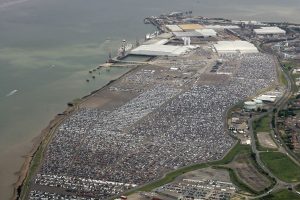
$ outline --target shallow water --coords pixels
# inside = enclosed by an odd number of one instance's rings
[[[98,88],[128,69],[115,68],[109,72],[102,71],[100,76],[96,75],[96,79],[86,83],[86,79],[91,78],[88,71],[106,60],[109,52],[114,52],[120,45],[123,38],[133,42],[138,38],[143,39],[145,34],[154,30],[152,26],[143,24],[144,17],[176,10],[193,10],[195,14],[211,17],[225,17],[229,18],[274,21],[287,21],[300,22],[300,15],[297,11],[300,7],[300,2],[296,0],[255,0],[251,1],[241,0],[148,0],[50,0],[0,0],[0,199],[8,199],[12,192],[12,185],[17,177],[14,173],[19,170],[23,162],[22,156],[31,150],[32,141],[56,114],[64,110],[67,102],[85,95]]]

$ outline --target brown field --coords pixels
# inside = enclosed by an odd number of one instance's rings
[[[261,174],[250,160],[252,158],[250,158],[246,155],[239,155],[229,166],[236,172],[238,176],[241,180],[243,182],[247,185],[254,190],[258,192],[270,186],[271,184],[270,180],[262,174]]]
[[[275,143],[271,137],[270,133],[264,132],[261,132],[257,133],[257,136],[259,143],[262,147],[274,149],[277,149],[277,147]]]

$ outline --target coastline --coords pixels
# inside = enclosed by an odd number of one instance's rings
[[[40,165],[41,158],[38,163],[34,163],[33,161],[37,154],[40,149],[42,154],[42,156],[48,145],[55,133],[58,126],[66,119],[79,109],[79,106],[90,98],[98,92],[104,89],[127,74],[136,69],[140,65],[136,65],[126,72],[122,74],[116,78],[111,80],[100,88],[91,92],[89,94],[82,97],[71,107],[67,107],[62,113],[58,113],[49,123],[46,128],[42,129],[41,133],[36,137],[32,139],[33,143],[31,151],[24,156],[25,160],[24,160],[23,164],[18,172],[15,173],[19,175],[18,176],[17,181],[13,185],[13,196],[10,198],[11,200],[22,199],[21,196],[23,194],[24,188],[26,185],[25,181],[26,183],[31,177],[29,173],[33,165],[36,164]],[[110,66],[113,67],[115,66]]]

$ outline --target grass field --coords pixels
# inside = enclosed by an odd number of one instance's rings
[[[271,194],[262,198],[259,199],[263,200],[300,200],[300,195],[297,194],[291,191],[287,190],[281,190],[281,191]]]
[[[300,181],[300,167],[284,154],[283,154],[279,152],[264,152],[260,154],[261,158],[261,159],[272,172],[272,173],[280,179],[287,182],[296,182]]]
[[[257,132],[269,132],[270,130],[271,117],[268,115],[267,115],[263,117],[255,121],[254,120],[253,127],[254,131]]]

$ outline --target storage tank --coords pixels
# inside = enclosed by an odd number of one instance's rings
[[[255,104],[256,102],[256,107],[262,107],[263,105],[263,101],[259,99],[254,99]]]
[[[254,109],[255,111],[257,107],[256,102],[252,101],[248,101],[244,102],[244,108],[247,110],[253,110]]]

